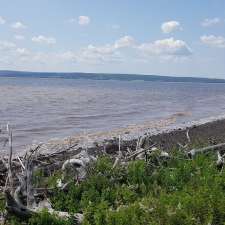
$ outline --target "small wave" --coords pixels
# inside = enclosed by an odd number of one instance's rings
[[[81,116],[83,115],[75,116],[68,116],[64,119],[69,120],[80,120],[97,119],[101,119],[109,117],[109,118],[114,117],[120,117],[125,115],[129,115],[136,114],[140,113],[140,111],[136,111],[136,110],[134,111],[123,112],[115,113],[103,114],[89,115],[85,115]]]
[[[190,116],[193,114],[190,112],[177,112],[173,114],[172,113],[171,118],[175,118],[184,117]]]

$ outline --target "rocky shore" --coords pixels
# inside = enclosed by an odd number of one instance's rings
[[[144,129],[134,132],[128,129],[123,129],[108,133],[101,133],[81,135],[82,136],[65,138],[64,140],[53,140],[43,145],[42,150],[43,154],[45,152],[50,153],[64,151],[67,149],[73,150],[78,149],[88,149],[96,154],[104,150],[108,153],[112,154],[117,152],[119,143],[118,140],[120,136],[121,140],[121,149],[129,147],[132,149],[135,148],[138,138],[144,135],[148,136],[149,141],[154,144],[160,149],[168,151],[177,147],[179,147],[179,144],[184,144],[187,142],[186,131],[189,130],[189,134],[191,141],[194,145],[208,145],[220,143],[225,141],[225,119],[220,119],[200,124],[193,123],[189,126],[182,126],[173,128],[170,120],[165,127],[162,127],[160,132],[159,125],[157,129],[150,130]]]
[[[113,133],[118,135],[107,139],[105,135],[99,136],[94,136],[86,135],[74,138],[71,137],[66,139],[33,145],[27,149],[26,153],[20,156],[13,153],[13,142],[12,129],[7,126],[9,140],[8,143],[9,151],[8,156],[0,158],[0,195],[4,193],[6,205],[7,213],[0,216],[3,220],[8,217],[4,215],[15,215],[20,218],[29,218],[40,215],[42,209],[47,208],[49,213],[57,216],[62,219],[68,219],[71,215],[66,211],[58,211],[53,208],[51,204],[47,204],[45,197],[50,198],[53,194],[53,189],[42,184],[38,186],[35,184],[34,179],[40,179],[37,172],[41,173],[42,179],[50,179],[54,174],[61,173],[60,178],[57,179],[57,188],[63,192],[68,192],[68,188],[72,181],[77,186],[88,177],[87,175],[91,170],[91,165],[103,156],[111,159],[113,163],[110,167],[110,172],[119,165],[128,166],[130,162],[140,158],[147,165],[159,167],[163,166],[163,163],[171,159],[183,160],[185,161],[194,160],[195,156],[200,153],[206,153],[210,151],[216,153],[218,159],[214,162],[219,170],[223,171],[224,161],[225,120],[222,119],[202,124],[196,124],[188,127],[166,130],[160,133],[154,134],[147,132],[141,134],[135,137],[131,131],[124,133]],[[74,213],[72,217],[78,224],[82,224],[85,213]],[[175,149],[177,153],[182,154],[183,159],[173,155],[175,151],[170,151]],[[72,172],[73,181],[64,179],[67,177],[71,177]],[[172,125],[168,123],[168,126]]]
[[[150,122],[140,125],[131,125],[126,128],[123,128],[107,132],[86,133],[61,139],[52,139],[45,143],[42,143],[40,151],[43,155],[45,154],[50,155],[55,153],[66,152],[68,151],[68,157],[71,151],[78,152],[82,149],[88,149],[95,154],[99,152],[105,151],[112,154],[117,152],[119,143],[118,140],[120,136],[121,142],[121,149],[129,147],[129,148],[134,149],[136,145],[138,138],[144,135],[148,137],[149,141],[154,144],[159,148],[167,151],[179,147],[179,144],[185,144],[187,141],[186,132],[188,129],[192,144],[209,145],[224,142],[225,138],[225,119],[222,117],[218,119],[210,118],[212,119],[177,125],[175,117],[171,117],[166,120],[160,120],[156,122]],[[8,148],[7,145],[1,148],[2,155],[8,155]],[[17,150],[13,148],[13,154],[23,156],[27,149],[21,152],[17,152]]]

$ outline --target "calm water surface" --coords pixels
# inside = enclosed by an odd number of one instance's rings
[[[78,133],[85,132],[105,131],[126,126],[130,124],[142,123],[149,121],[163,119],[177,114],[177,122],[186,122],[223,114],[225,113],[225,84],[182,83],[169,83],[138,81],[103,81],[47,78],[0,78],[0,124],[3,125],[8,122],[14,126],[14,144],[18,147],[22,147],[26,144],[30,144],[33,140],[44,141],[54,137],[61,138]]]

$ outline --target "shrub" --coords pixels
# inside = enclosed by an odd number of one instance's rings
[[[215,165],[215,157],[212,155],[199,155],[194,160],[190,160],[185,157],[179,152],[174,152],[173,157],[165,163],[160,164],[156,159],[150,160],[150,165],[143,161],[135,161],[130,163],[128,167],[118,166],[112,170],[113,161],[108,158],[100,158],[95,164],[90,167],[87,179],[78,185],[70,184],[67,192],[63,192],[55,188],[54,195],[50,198],[54,208],[60,211],[67,211],[71,213],[83,212],[85,217],[83,224],[86,225],[151,225],[209,225],[224,225],[225,221],[225,171],[218,171]],[[64,224],[69,225],[71,221],[63,221],[56,217],[51,215],[44,211],[39,215],[34,217],[29,221],[29,225],[53,225]]]
[[[55,215],[53,215],[49,214],[47,210],[43,210],[42,212],[37,215],[32,217],[28,222],[28,225],[70,225],[74,224],[72,220],[64,220],[59,218]]]

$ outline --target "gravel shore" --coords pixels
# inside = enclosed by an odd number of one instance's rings
[[[223,142],[225,141],[225,119],[221,118],[216,120],[212,118],[208,120],[204,120],[196,122],[192,122],[188,124],[183,124],[177,125],[175,120],[172,116],[166,120],[160,120],[156,122],[152,122],[146,123],[142,125],[133,125],[123,128],[107,132],[90,133],[82,134],[75,136],[68,137],[63,139],[52,139],[47,142],[42,144],[41,150],[42,154],[50,154],[54,152],[58,152],[70,150],[83,149],[91,149],[95,151],[95,152],[102,151],[103,148],[108,148],[110,152],[117,151],[118,147],[118,137],[120,136],[122,141],[126,147],[130,146],[134,147],[136,144],[137,138],[147,134],[152,143],[156,144],[160,148],[164,150],[169,150],[178,147],[178,143],[183,144],[187,143],[186,130],[189,129],[189,135],[193,144],[201,144],[208,145]],[[23,155],[25,150],[19,153],[14,150],[15,155]],[[1,151],[3,155],[7,154],[7,148]]]
[[[160,148],[164,150],[168,151],[174,148],[178,147],[178,143],[184,144],[187,143],[187,139],[186,132],[189,128],[189,135],[191,139],[191,143],[195,145],[210,145],[223,142],[225,141],[225,119],[220,119],[208,122],[204,122],[192,123],[186,126],[186,124],[183,124],[179,127],[175,126],[173,119],[170,118],[165,124],[165,120],[160,125],[160,120],[155,128],[149,129],[145,129],[150,125],[146,123],[144,129],[142,126],[129,129],[121,129],[113,131],[106,133],[105,132],[92,134],[87,134],[74,137],[65,138],[64,140],[54,140],[50,141],[46,144],[44,144],[42,150],[44,155],[45,152],[49,153],[63,151],[67,150],[86,149],[90,149],[97,154],[105,148],[110,154],[118,150],[118,137],[120,136],[123,143],[124,148],[129,147],[134,148],[137,142],[137,138],[144,135],[148,135],[150,141]]]

